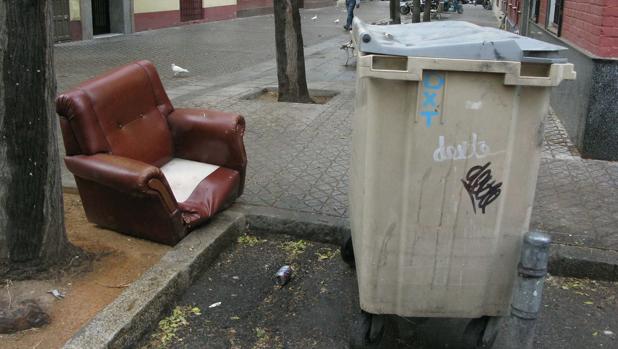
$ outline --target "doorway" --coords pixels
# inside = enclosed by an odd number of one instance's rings
[[[110,9],[109,0],[92,0],[92,17],[93,35],[97,35],[106,34],[110,33]]]
[[[58,42],[67,41],[71,39],[70,32],[70,25],[69,0],[53,0],[52,4],[53,8],[53,24],[54,42]]]
[[[180,7],[181,21],[199,20],[203,18],[202,0],[180,0]]]

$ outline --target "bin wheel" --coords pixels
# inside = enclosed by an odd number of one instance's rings
[[[401,15],[408,15],[410,13],[410,9],[407,5],[403,5],[400,7],[400,11]]]
[[[361,310],[361,315],[359,321],[355,321],[352,325],[350,332],[349,347],[351,349],[375,349],[380,347],[384,334],[385,327],[384,322],[384,316],[380,315],[371,314]]]
[[[489,319],[489,317],[485,316],[479,318],[473,319],[469,322],[464,331],[463,340],[463,348],[478,349],[487,347],[483,344],[483,339],[485,332]]]
[[[340,253],[343,260],[348,265],[353,268],[355,267],[355,262],[354,253],[351,234],[349,231],[344,237],[340,249]]]

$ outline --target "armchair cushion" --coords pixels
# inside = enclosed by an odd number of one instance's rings
[[[222,167],[220,167],[199,183],[187,200],[178,204],[182,212],[182,217],[186,225],[191,228],[203,222],[218,212],[230,206],[238,195],[240,188],[240,176],[237,171]]]
[[[169,162],[160,168],[166,178],[175,197],[178,202],[186,201],[201,181],[207,177],[212,173],[219,168],[219,166],[177,158],[174,158]]]
[[[175,158],[160,168],[166,178],[182,212],[184,222],[190,227],[200,223],[229,205],[237,196],[240,185],[240,177],[237,171],[213,165],[179,158]]]

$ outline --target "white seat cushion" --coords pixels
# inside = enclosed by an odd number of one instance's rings
[[[177,158],[173,158],[173,159],[160,168],[167,180],[175,197],[177,202],[185,202],[200,182],[212,173],[219,168],[219,166],[193,161]]]

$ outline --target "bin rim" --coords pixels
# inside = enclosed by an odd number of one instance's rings
[[[510,61],[547,64],[568,62],[567,58],[560,56],[567,48],[516,34],[495,28],[484,27],[463,21],[446,21],[392,25],[372,25],[364,22],[358,17],[354,17],[352,34],[359,51],[366,54],[377,54],[397,56],[441,58],[499,61]]]

